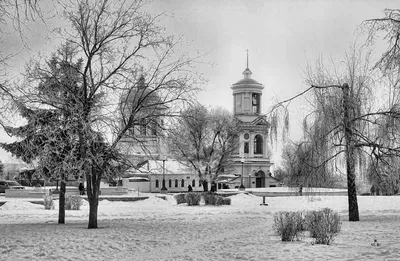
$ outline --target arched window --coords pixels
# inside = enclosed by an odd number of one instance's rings
[[[140,128],[140,135],[146,135],[146,125],[141,125]]]
[[[192,187],[195,187],[196,182],[193,178],[192,183]]]
[[[145,119],[141,119],[140,124],[140,135],[146,135],[147,133],[147,124]]]
[[[175,179],[175,187],[178,187],[178,179]]]
[[[247,154],[249,153],[249,142],[245,142],[244,145],[244,153]]]
[[[181,181],[181,187],[185,187],[185,182],[183,178]]]
[[[155,181],[155,187],[158,188],[159,186],[159,180],[157,178]]]
[[[254,93],[252,95],[252,112],[257,114],[260,113],[260,94]]]
[[[172,187],[172,181],[173,180],[169,179],[169,187]]]
[[[157,126],[156,125],[152,125],[151,128],[151,135],[156,136],[157,136]]]
[[[262,154],[263,152],[263,139],[261,135],[256,135],[254,139],[254,154]]]

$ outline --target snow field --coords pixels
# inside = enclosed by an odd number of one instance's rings
[[[232,197],[232,206],[196,206],[190,207],[183,204],[178,205],[170,194],[165,201],[153,194],[149,194],[150,199],[133,202],[113,202],[104,200],[99,203],[99,229],[90,230],[86,229],[87,225],[89,207],[87,202],[77,211],[66,211],[66,225],[58,225],[58,202],[55,202],[56,210],[45,210],[42,205],[33,204],[20,199],[10,200],[0,208],[0,260],[227,260],[400,260],[400,243],[397,238],[400,233],[400,196],[386,197],[382,196],[358,197],[361,222],[348,222],[347,197],[343,196],[305,197],[283,197],[265,198],[269,206],[260,206],[263,197],[241,194]],[[272,229],[274,212],[286,210],[292,211],[317,209],[329,206],[342,216],[342,230],[331,246],[311,245],[312,239],[307,237],[301,242],[281,242]],[[370,246],[375,238],[381,245],[377,247]]]

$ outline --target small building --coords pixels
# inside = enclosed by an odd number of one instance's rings
[[[188,191],[188,186],[190,185],[194,191],[203,191],[198,175],[194,173],[190,173],[187,168],[177,161],[172,159],[166,160],[147,160],[138,168],[132,168],[125,172],[122,178],[122,185],[131,189],[142,192],[159,193],[162,187],[163,178],[165,181],[165,186],[169,192],[183,192]]]

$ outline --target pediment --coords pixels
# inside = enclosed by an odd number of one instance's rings
[[[269,124],[267,120],[266,121],[265,116],[261,116],[257,118],[251,123],[253,125],[268,126]]]

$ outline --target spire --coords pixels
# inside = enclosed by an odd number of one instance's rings
[[[247,65],[246,67],[248,70],[249,66],[249,56],[248,49],[246,50],[247,54]]]
[[[251,78],[251,75],[252,73],[249,68],[249,58],[248,49],[246,50],[247,54],[247,64],[246,64],[247,66],[244,72],[243,73],[245,79]]]

